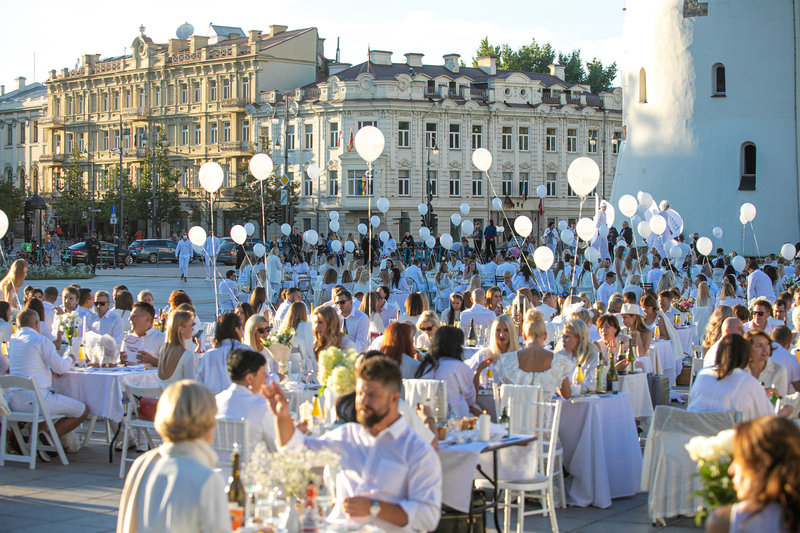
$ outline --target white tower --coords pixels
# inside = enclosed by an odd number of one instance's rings
[[[761,254],[778,251],[783,241],[797,242],[800,235],[798,168],[798,40],[800,33],[798,6],[794,0],[745,1],[741,0],[628,0],[624,22],[623,121],[625,135],[613,185],[612,200],[616,203],[621,195],[642,190],[652,193],[657,202],[666,198],[683,217],[686,231],[711,236],[715,246],[755,256],[756,248],[749,225],[742,251],[742,226],[739,220],[739,205],[749,201],[758,208],[754,226]],[[724,228],[723,239],[714,239],[710,233],[715,225]]]

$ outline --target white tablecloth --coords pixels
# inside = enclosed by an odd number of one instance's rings
[[[628,394],[630,398],[634,417],[638,418],[649,417],[653,417],[653,411],[652,400],[649,391],[647,376],[644,372],[633,374],[619,375],[619,390]]]
[[[629,395],[624,392],[615,395],[588,401],[583,399],[573,402],[565,401],[559,432],[564,454],[564,465],[569,474],[565,480],[568,504],[582,506],[591,505],[602,508],[611,507],[611,499],[634,495],[639,489],[642,466],[642,456]]]
[[[662,340],[651,344],[654,353],[653,368],[654,373],[664,375],[668,377],[671,388],[675,387],[677,374],[676,365],[671,344],[667,341]]]
[[[118,369],[97,369],[91,368],[80,371],[72,371],[56,379],[54,388],[57,393],[66,395],[81,401],[88,406],[90,415],[96,415],[119,423],[123,417],[123,408],[122,401],[124,394],[122,380],[135,387],[159,387],[156,369],[145,370],[141,367],[123,367]]]
[[[676,330],[680,341],[683,352],[686,355],[692,355],[692,344],[699,345],[698,338],[697,326],[693,324],[687,327],[681,328]]]

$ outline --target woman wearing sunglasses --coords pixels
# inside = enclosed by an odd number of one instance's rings
[[[245,325],[244,336],[244,343],[253,350],[258,352],[263,355],[266,361],[266,371],[271,374],[277,374],[279,366],[277,361],[275,361],[263,345],[263,342],[269,334],[269,324],[267,318],[263,315],[253,315],[247,321]]]

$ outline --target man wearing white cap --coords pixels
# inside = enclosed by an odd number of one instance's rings
[[[598,230],[598,232],[591,244],[591,246],[599,250],[601,260],[604,259],[611,259],[610,253],[608,247],[607,238],[599,235],[599,230],[603,225],[607,226],[606,210],[609,205],[607,201],[602,200],[598,211],[595,217],[595,225]]]

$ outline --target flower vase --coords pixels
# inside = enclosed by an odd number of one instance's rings
[[[288,510],[285,516],[285,521],[281,524],[281,529],[289,533],[300,533],[300,504],[295,497],[291,497],[287,506]]]
[[[287,373],[287,364],[291,348],[289,346],[278,343],[274,343],[266,347],[267,350],[273,358],[279,365],[279,373],[286,375]]]

